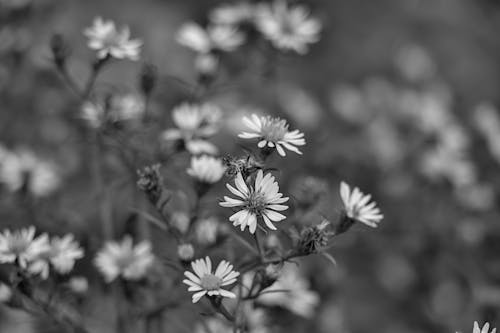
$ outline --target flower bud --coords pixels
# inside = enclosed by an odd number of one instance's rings
[[[304,228],[301,233],[298,243],[298,252],[303,255],[307,255],[321,252],[328,244],[329,239],[332,234],[325,229],[330,225],[330,221],[325,220],[318,225],[313,226]]]
[[[190,262],[194,257],[194,250],[193,246],[189,243],[184,243],[186,244],[180,244],[177,249],[177,253],[180,260],[186,262]]]
[[[160,164],[156,164],[151,166],[147,166],[141,170],[137,171],[139,178],[137,185],[141,190],[145,192],[149,199],[152,204],[157,205],[164,191],[162,183],[163,182],[163,178],[160,173]]]
[[[65,66],[66,61],[70,54],[70,48],[63,36],[60,34],[54,34],[51,38],[50,42],[50,46],[52,53],[54,62],[59,69]]]
[[[189,228],[190,224],[190,220],[189,216],[185,213],[180,211],[175,211],[177,212],[173,212],[170,218],[170,225],[175,228],[180,232],[183,234],[187,232]]]
[[[141,71],[140,76],[139,84],[142,91],[146,96],[150,95],[154,88],[156,84],[157,80],[157,67],[152,64],[147,63],[145,64],[144,64]]]

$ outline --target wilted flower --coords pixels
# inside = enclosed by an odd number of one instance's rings
[[[193,259],[194,255],[195,252],[193,247],[192,244],[188,243],[184,243],[186,244],[182,244],[178,245],[177,249],[177,253],[180,260],[185,261],[190,261]]]
[[[15,263],[24,269],[35,259],[42,253],[45,253],[49,248],[48,237],[45,233],[35,238],[35,227],[31,226],[31,227],[12,232],[9,230],[4,230],[0,235],[0,263]]]
[[[144,277],[154,261],[154,256],[151,250],[151,245],[149,241],[142,241],[134,246],[132,238],[126,235],[121,242],[112,241],[108,241],[102,249],[98,252],[94,262],[96,266],[103,276],[106,282],[111,282],[120,276],[126,280],[138,280]]]
[[[379,222],[383,219],[383,215],[380,213],[380,209],[377,207],[375,202],[370,202],[371,198],[371,195],[366,195],[356,187],[351,192],[351,189],[347,183],[341,181],[340,188],[340,193],[344,206],[345,214],[349,220],[361,222],[371,227],[377,227]]]
[[[163,188],[163,178],[160,172],[161,164],[156,164],[151,166],[147,166],[142,169],[137,171],[139,178],[137,182],[137,186],[143,191],[147,194],[148,198],[152,203],[156,205],[161,196],[166,192]]]
[[[309,227],[304,228],[301,233],[298,243],[298,252],[307,255],[317,253],[322,251],[328,244],[329,239],[332,234],[325,229],[330,225],[330,221],[324,220],[320,224]]]
[[[312,317],[315,308],[318,304],[320,299],[317,293],[309,289],[309,283],[300,273],[299,269],[295,264],[289,263],[290,264],[285,264],[277,281],[271,286],[263,290],[261,295],[256,299],[259,303],[272,306],[280,306],[287,309],[296,314],[305,317]]]
[[[249,22],[253,21],[255,14],[255,5],[251,4],[247,2],[241,2],[237,3],[231,3],[223,4],[215,8],[210,12],[209,17],[212,22],[216,24],[227,25],[240,25]]]
[[[225,196],[224,201],[219,204],[224,207],[241,207],[241,210],[232,215],[229,219],[236,226],[240,225],[242,232],[248,225],[250,233],[254,234],[257,227],[257,218],[261,216],[267,227],[273,230],[277,230],[272,222],[278,222],[283,220],[287,217],[277,212],[287,210],[288,206],[282,204],[288,201],[289,197],[283,197],[283,193],[279,193],[279,187],[274,177],[269,173],[264,176],[262,170],[258,170],[254,187],[248,186],[240,173],[236,176],[235,181],[236,188],[227,183],[226,186],[231,192],[240,198],[236,199]]]
[[[231,298],[236,298],[235,294],[227,290],[221,288],[221,287],[233,284],[241,273],[233,271],[233,265],[226,261],[221,261],[213,274],[212,271],[212,262],[208,256],[204,259],[199,259],[191,263],[192,268],[196,275],[189,271],[185,271],[184,274],[186,278],[182,282],[189,286],[188,291],[195,292],[192,297],[193,304],[197,302],[205,295],[212,296],[219,296]]]
[[[180,44],[193,50],[199,53],[210,53],[217,50],[224,51],[233,51],[245,42],[245,36],[233,26],[227,25],[212,25],[204,29],[196,23],[191,22],[183,25],[179,30],[177,34],[177,40]]]
[[[321,28],[321,24],[319,20],[309,17],[309,11],[303,6],[296,5],[290,7],[285,0],[276,0],[271,4],[262,4],[257,7],[256,18],[256,24],[258,29],[276,48],[284,50],[293,50],[301,54],[308,52],[308,45],[318,41]]]
[[[224,174],[226,169],[222,162],[222,160],[211,156],[201,155],[203,156],[193,156],[191,159],[191,164],[187,171],[189,175],[198,181],[202,183],[212,184],[217,182],[221,179]]]
[[[490,332],[490,324],[487,322],[486,322],[481,329],[477,321],[474,322],[473,333],[496,333],[496,328],[493,328]]]
[[[97,51],[97,57],[100,59],[104,59],[110,56],[119,59],[123,59],[138,60],[142,43],[142,41],[135,39],[130,39],[130,29],[126,26],[119,30],[116,27],[114,22],[110,20],[106,21],[99,17],[97,17],[94,21],[92,26],[84,30],[84,34],[89,38],[88,44],[89,48]]]
[[[259,138],[258,148],[262,148],[266,147],[275,148],[282,157],[286,155],[284,148],[295,152],[299,154],[302,154],[296,146],[301,146],[305,144],[304,134],[298,131],[300,130],[289,131],[289,126],[286,121],[279,118],[274,118],[269,116],[265,117],[260,117],[252,113],[251,119],[246,117],[242,118],[244,122],[253,132],[244,132],[238,135],[240,138],[249,139]]]

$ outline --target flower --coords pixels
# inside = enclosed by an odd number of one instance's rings
[[[211,156],[204,155],[200,156],[193,156],[191,159],[191,164],[187,171],[189,175],[198,181],[204,183],[211,184],[215,183],[221,179],[224,174],[226,169],[221,159],[215,158]]]
[[[474,322],[473,333],[496,333],[496,328],[493,328],[490,332],[490,325],[487,321],[481,329],[477,321]]]
[[[380,211],[378,207],[377,209],[375,201],[370,203],[371,195],[366,195],[356,187],[351,191],[349,185],[342,181],[340,185],[340,194],[344,205],[345,213],[349,219],[361,222],[371,227],[377,227],[379,222],[384,218]]]
[[[67,286],[73,293],[78,294],[84,294],[88,291],[89,287],[89,283],[86,277],[82,276],[74,276],[69,279],[67,283]]]
[[[309,17],[309,11],[303,6],[289,6],[285,0],[276,0],[271,4],[262,4],[257,7],[256,16],[256,25],[259,31],[277,48],[283,50],[293,50],[300,54],[305,54],[308,50],[308,44],[314,43],[318,41],[321,28],[321,24],[319,20]]]
[[[84,35],[88,37],[88,47],[97,51],[97,57],[100,59],[104,59],[110,56],[119,59],[123,59],[138,60],[142,43],[142,41],[138,39],[130,39],[130,29],[126,26],[119,30],[117,28],[114,22],[110,20],[106,21],[99,17],[97,17],[94,21],[92,26],[84,30]]]
[[[82,104],[80,112],[80,118],[84,120],[90,127],[96,129],[100,127],[104,124],[105,120],[105,110],[102,104],[88,101]]]
[[[208,256],[204,259],[199,259],[191,263],[191,266],[195,274],[190,271],[185,271],[184,274],[187,278],[182,281],[189,286],[188,291],[195,292],[192,297],[193,304],[197,302],[205,295],[212,296],[219,296],[231,298],[235,298],[237,296],[232,292],[221,288],[221,287],[233,284],[240,273],[233,270],[233,265],[226,261],[221,261],[213,274],[212,271],[212,262]]]
[[[216,242],[219,231],[219,223],[217,219],[213,217],[198,221],[195,231],[196,239],[199,243],[204,245],[208,245],[212,244]]]
[[[284,148],[295,152],[299,154],[302,154],[296,146],[301,146],[305,144],[304,134],[298,130],[290,131],[288,130],[289,126],[286,121],[279,118],[273,118],[269,116],[265,117],[252,114],[251,119],[247,117],[242,118],[244,122],[253,132],[244,132],[238,135],[240,138],[247,139],[259,138],[258,148],[268,147],[275,148],[282,157],[286,155]]]
[[[249,3],[245,2],[241,2],[237,3],[225,4],[219,6],[215,8],[210,12],[209,17],[212,22],[216,24],[229,25],[237,25],[249,22],[253,20],[255,13],[255,6]]]
[[[280,306],[287,309],[296,314],[307,318],[312,316],[314,312],[314,308],[318,305],[320,297],[317,293],[309,289],[309,283],[300,273],[299,268],[294,264],[286,263],[283,268],[280,276],[276,282],[271,286],[263,290],[261,294],[257,299],[258,302],[265,305],[276,306]]]
[[[84,254],[83,249],[79,245],[79,243],[74,240],[74,236],[72,234],[68,234],[63,237],[53,237],[50,242],[50,251],[49,260],[52,265],[57,272],[61,274],[65,274],[71,271],[73,268],[76,260],[83,258]]]
[[[182,211],[173,211],[170,217],[170,225],[175,228],[183,234],[185,234],[189,229],[191,223],[190,218],[188,214]]]
[[[179,30],[176,37],[178,42],[182,45],[191,49],[199,53],[210,53],[215,50],[226,51],[226,52],[233,51],[243,44],[245,40],[245,36],[233,26],[224,24],[211,25],[204,29],[196,23],[190,22],[184,24]]]
[[[120,276],[127,280],[138,280],[144,277],[148,270],[152,265],[154,261],[154,255],[152,254],[150,241],[142,241],[134,246],[132,238],[126,235],[121,242],[110,241],[105,244],[104,248],[99,251],[94,261],[95,265],[103,275],[106,282],[111,282]]]
[[[258,170],[255,182],[255,187],[247,186],[240,172],[235,178],[236,189],[228,183],[226,186],[233,194],[240,198],[236,199],[225,196],[224,201],[219,204],[224,207],[241,207],[241,210],[232,215],[229,219],[236,226],[240,225],[242,232],[248,225],[250,233],[254,234],[257,226],[257,217],[262,217],[267,227],[274,231],[276,228],[272,222],[278,222],[283,220],[287,217],[277,212],[287,210],[288,206],[282,204],[288,201],[289,197],[283,197],[283,193],[279,193],[279,187],[273,176],[269,172],[264,176],[262,170]]]
[[[184,243],[186,244],[182,244],[178,245],[177,249],[177,253],[180,260],[184,261],[188,261],[192,260],[194,255],[195,251],[192,244],[188,243]]]
[[[109,115],[115,122],[139,119],[142,117],[145,111],[145,103],[143,99],[139,96],[135,94],[119,94],[113,96],[110,101],[110,106]]]
[[[23,269],[27,268],[30,262],[38,257],[42,253],[46,252],[49,248],[48,238],[47,234],[43,234],[35,238],[35,227],[31,226],[31,227],[12,232],[9,230],[4,230],[4,232],[0,234],[0,263],[12,263],[16,262]]]

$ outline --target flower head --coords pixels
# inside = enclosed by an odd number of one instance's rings
[[[481,329],[477,321],[474,322],[473,333],[496,333],[496,328],[493,328],[490,332],[490,325],[487,321]]]
[[[113,95],[110,101],[110,106],[109,115],[115,122],[141,119],[145,111],[145,103],[143,99],[139,96],[135,94],[121,94]]]
[[[73,268],[76,260],[83,258],[84,252],[77,241],[74,240],[74,236],[72,234],[68,234],[63,237],[53,237],[50,242],[49,259],[50,263],[57,272],[61,274],[65,274],[71,271]]]
[[[109,56],[119,59],[123,59],[138,60],[142,43],[142,41],[135,39],[130,39],[130,29],[126,26],[119,30],[117,28],[114,22],[110,20],[106,21],[99,17],[97,17],[94,21],[92,26],[84,30],[84,34],[89,38],[88,47],[97,51],[97,56],[99,59],[103,59]]]
[[[262,217],[266,226],[272,230],[277,230],[272,222],[278,222],[283,220],[287,217],[277,211],[287,210],[289,206],[283,205],[289,198],[280,193],[278,184],[273,176],[269,173],[264,176],[262,170],[258,170],[254,186],[248,186],[239,172],[235,178],[235,182],[236,188],[227,183],[226,186],[231,192],[240,198],[236,199],[225,196],[224,201],[219,204],[224,207],[241,207],[241,210],[232,215],[229,219],[235,227],[239,225],[242,231],[248,226],[251,234],[255,233],[257,226],[257,218]]]
[[[212,22],[216,24],[227,25],[238,25],[250,22],[254,19],[255,13],[255,5],[247,2],[240,2],[238,3],[229,3],[221,5],[215,8],[210,12],[209,17]]]
[[[190,22],[183,25],[177,33],[177,40],[180,44],[193,50],[199,53],[210,53],[216,50],[230,52],[228,51],[233,51],[243,44],[245,40],[245,36],[233,26],[222,24],[211,25],[205,29],[193,22]]]
[[[195,274],[190,271],[185,271],[184,274],[186,278],[182,282],[189,286],[188,291],[195,292],[192,297],[193,304],[197,302],[205,295],[212,296],[219,296],[231,298],[235,298],[236,294],[224,289],[221,287],[233,284],[236,280],[240,273],[233,270],[233,265],[226,261],[221,261],[213,274],[212,271],[212,262],[208,256],[204,259],[200,259],[196,260],[191,263],[192,268]]]
[[[107,283],[111,282],[120,276],[127,280],[138,280],[144,277],[148,270],[152,265],[154,261],[154,255],[152,254],[150,242],[144,241],[139,243],[134,246],[131,236],[127,236],[120,242],[110,241],[105,244],[104,248],[99,251],[94,262],[99,271],[102,273]]]
[[[17,263],[20,267],[24,269],[41,254],[49,250],[48,236],[45,233],[35,238],[35,227],[31,226],[31,227],[11,232],[10,230],[6,230],[2,233],[0,233],[0,263]]]
[[[265,117],[260,117],[252,113],[251,119],[247,117],[243,118],[244,123],[250,128],[252,132],[244,132],[238,135],[240,138],[249,139],[259,138],[258,148],[262,148],[266,147],[275,148],[282,157],[286,155],[284,148],[297,153],[302,154],[296,146],[301,146],[305,144],[304,134],[298,131],[300,130],[289,131],[289,126],[286,121],[279,118],[274,118],[269,116]]]
[[[86,122],[89,127],[96,129],[102,126],[105,122],[105,118],[106,112],[105,114],[104,106],[97,102],[93,102],[87,101],[81,106],[80,113],[80,118]]]
[[[321,24],[319,20],[309,17],[309,12],[304,6],[289,6],[285,0],[276,0],[271,4],[262,4],[257,8],[256,19],[256,25],[260,32],[277,48],[283,50],[293,50],[302,55],[308,51],[308,45],[318,41],[321,28]]]
[[[217,132],[219,123],[222,115],[220,109],[213,105],[209,104],[197,104],[183,103],[172,110],[172,119],[177,128],[169,129],[163,132],[162,137],[166,140],[172,140],[183,139],[186,141],[190,141],[197,138],[206,138],[212,136]]]
[[[191,164],[187,171],[189,175],[198,181],[204,183],[211,184],[215,183],[221,179],[224,174],[226,169],[221,159],[216,158],[211,156],[204,155],[200,156],[193,156],[191,159]]]
[[[356,187],[352,191],[348,184],[341,182],[340,187],[340,193],[344,206],[346,216],[350,219],[361,222],[371,227],[377,227],[379,222],[383,219],[383,215],[380,213],[380,209],[377,207],[375,202],[370,202],[371,198],[371,195],[366,195]]]

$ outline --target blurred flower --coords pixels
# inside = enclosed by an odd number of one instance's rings
[[[184,24],[179,30],[176,37],[178,42],[182,45],[191,49],[199,53],[209,53],[215,50],[226,51],[233,51],[243,44],[245,41],[245,35],[232,26],[219,24],[215,25],[211,25],[204,29],[196,23],[190,22]]]
[[[188,231],[190,224],[190,220],[189,215],[184,212],[180,211],[176,211],[171,214],[170,223],[171,227],[172,226],[184,234]]]
[[[197,222],[196,227],[195,233],[196,235],[196,239],[200,244],[205,245],[210,245],[216,242],[219,230],[219,223],[217,219],[213,217],[207,218],[201,220]]]
[[[298,267],[292,263],[286,263],[283,268],[280,276],[276,282],[271,286],[263,290],[261,294],[257,299],[259,303],[270,306],[279,306],[287,309],[296,314],[307,318],[312,316],[316,307],[318,304],[320,299],[317,293],[309,289],[309,282],[301,275]]]
[[[241,207],[241,210],[232,215],[229,219],[236,226],[240,225],[242,232],[248,225],[250,233],[254,234],[257,227],[257,218],[262,217],[267,227],[272,230],[277,230],[272,222],[278,222],[283,220],[287,217],[277,212],[287,210],[288,206],[281,204],[287,202],[289,197],[283,197],[283,193],[279,193],[279,187],[274,177],[269,172],[264,176],[262,170],[258,170],[254,187],[248,187],[240,172],[235,179],[236,188],[226,183],[226,187],[240,199],[236,199],[224,196],[224,201],[219,204],[224,207]]]
[[[140,119],[143,117],[145,110],[145,103],[143,99],[139,96],[135,94],[119,94],[117,95],[113,95],[110,100],[109,111],[109,115],[114,122],[138,119]]]
[[[0,303],[5,303],[10,301],[12,297],[13,293],[11,288],[9,286],[2,282],[0,282]]]
[[[481,329],[477,321],[474,322],[473,333],[496,333],[496,328],[493,328],[490,332],[490,324],[487,322],[486,322]]]
[[[498,110],[491,104],[487,103],[484,103],[477,106],[473,114],[476,127],[480,132],[486,141],[489,150],[494,159],[500,164],[500,118]]]
[[[259,138],[258,148],[262,148],[266,147],[275,148],[281,156],[285,156],[286,154],[283,148],[302,154],[296,146],[301,146],[305,144],[304,134],[298,131],[300,130],[289,131],[289,126],[286,121],[279,118],[273,118],[269,116],[265,117],[260,117],[252,113],[251,119],[246,117],[242,118],[244,122],[253,132],[244,132],[238,135],[241,138],[248,139]]]
[[[301,54],[308,52],[308,44],[314,43],[318,41],[321,28],[321,24],[319,20],[309,17],[309,11],[303,6],[296,5],[290,7],[285,0],[276,0],[271,4],[261,4],[257,7],[256,18],[256,25],[265,38],[269,39],[276,48],[284,50],[293,50]]]
[[[215,73],[217,72],[219,65],[219,60],[217,56],[211,53],[201,53],[196,56],[194,65],[197,73],[198,73],[202,75],[211,77]]]
[[[340,115],[345,120],[355,124],[362,124],[366,122],[370,119],[370,111],[364,99],[363,92],[357,88],[344,84],[333,88],[330,97],[330,103],[334,111]]]
[[[302,176],[295,179],[292,184],[290,192],[291,192],[293,197],[300,206],[305,207],[310,207],[314,205],[319,201],[321,197],[328,193],[328,183],[323,179],[308,175],[306,176]]]
[[[9,230],[4,230],[0,235],[0,263],[16,263],[23,269],[27,268],[30,262],[38,257],[42,253],[46,252],[49,248],[48,238],[47,234],[43,234],[35,238],[35,227],[31,226],[31,227],[12,232]]]
[[[234,328],[223,320],[217,317],[211,317],[198,324],[197,324],[194,329],[194,333],[232,333]]]
[[[145,192],[152,203],[156,205],[162,194],[164,192],[163,187],[163,178],[160,172],[161,164],[155,164],[153,165],[144,167],[142,170],[138,170],[137,173],[139,177],[137,184],[138,188]]]
[[[203,155],[201,156],[193,156],[191,159],[191,164],[187,171],[189,175],[198,181],[203,183],[212,184],[217,182],[221,179],[225,172],[226,168],[223,164],[221,159],[215,158],[211,156]]]
[[[212,264],[210,259],[208,256],[204,259],[199,259],[191,263],[192,268],[196,275],[189,271],[185,271],[184,274],[187,278],[182,281],[189,286],[188,291],[195,292],[192,297],[193,304],[197,302],[205,295],[212,296],[219,296],[231,298],[236,298],[235,294],[227,290],[220,288],[234,283],[240,274],[239,272],[233,271],[233,265],[226,261],[221,261],[213,274],[212,271]]]
[[[419,82],[433,77],[436,72],[436,66],[428,51],[420,45],[412,44],[408,44],[400,48],[396,54],[395,63],[397,68],[404,78],[412,82]]]
[[[184,243],[186,244],[182,244],[178,245],[177,249],[177,253],[180,260],[185,261],[190,261],[193,259],[195,251],[194,250],[193,245],[189,243]]]
[[[207,154],[208,155],[214,155],[218,153],[218,148],[213,144],[206,140],[197,139],[195,140],[190,140],[185,142],[186,149],[190,154],[195,155]]]
[[[238,3],[228,3],[220,5],[211,10],[209,14],[209,17],[212,22],[216,24],[227,25],[240,25],[252,21],[254,17],[255,13],[255,5],[247,2],[240,2]]]
[[[142,41],[135,39],[130,39],[130,29],[126,26],[119,30],[116,27],[114,22],[110,20],[106,21],[99,17],[97,17],[94,21],[92,26],[84,30],[84,34],[89,38],[88,44],[89,48],[97,51],[97,57],[100,59],[104,59],[110,56],[119,59],[123,59],[138,60],[142,44]]]
[[[380,213],[380,209],[376,207],[376,202],[370,202],[371,198],[371,195],[366,195],[356,187],[352,191],[348,184],[342,181],[340,185],[340,193],[344,206],[345,213],[348,218],[365,224],[371,227],[377,227],[379,222],[383,219],[383,215]]]
[[[84,252],[79,243],[74,240],[74,236],[72,234],[68,234],[63,237],[53,237],[50,242],[49,258],[50,262],[56,271],[61,274],[65,274],[71,271],[73,268],[76,260],[83,258]]]
[[[127,280],[138,280],[144,277],[154,261],[154,255],[152,254],[150,241],[142,241],[134,246],[132,238],[126,235],[121,242],[112,241],[108,241],[104,246],[97,254],[94,263],[103,276],[106,282],[111,282],[120,276]]]
[[[80,114],[80,118],[84,120],[90,127],[96,129],[100,127],[104,124],[105,120],[105,113],[104,106],[99,103],[87,101],[82,105]]]
[[[69,279],[67,283],[69,289],[76,294],[84,294],[88,291],[89,285],[87,278],[82,276],[74,276]]]

